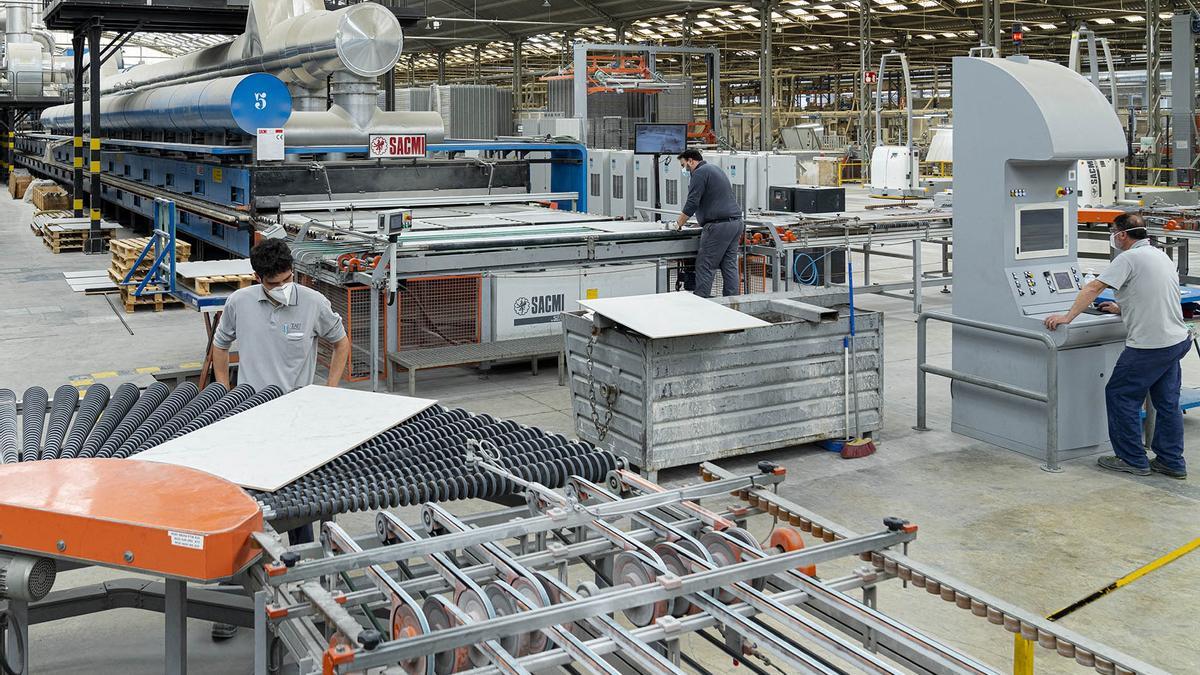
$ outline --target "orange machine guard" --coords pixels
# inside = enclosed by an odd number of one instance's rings
[[[1121,210],[1096,208],[1078,208],[1077,222],[1081,224],[1111,224],[1116,217],[1126,212]]]
[[[159,574],[174,578],[206,582],[228,579],[244,569],[260,555],[250,535],[264,526],[260,506],[237,485],[207,473],[185,467],[127,459],[64,459],[0,465],[0,549],[17,550],[48,557]]]

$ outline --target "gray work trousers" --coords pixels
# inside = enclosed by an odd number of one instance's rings
[[[708,223],[703,226],[695,265],[696,269],[694,294],[703,297],[711,297],[715,271],[719,267],[722,273],[723,295],[727,296],[738,295],[741,291],[737,264],[738,260],[739,247],[743,237],[745,226],[741,218]]]

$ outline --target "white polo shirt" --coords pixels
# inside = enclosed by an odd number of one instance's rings
[[[1152,245],[1147,238],[1134,243],[1132,247],[1117,255],[1109,266],[1098,277],[1099,281],[1115,289],[1115,295],[1127,331],[1126,346],[1137,349],[1155,349],[1175,346],[1189,337],[1189,331],[1184,323],[1180,301],[1181,294],[1176,266],[1165,253]]]

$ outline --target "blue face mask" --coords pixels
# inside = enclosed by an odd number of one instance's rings
[[[682,168],[682,174],[685,176],[690,176],[690,170],[686,168]]]

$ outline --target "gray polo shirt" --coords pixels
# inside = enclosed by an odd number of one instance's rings
[[[702,161],[690,175],[688,194],[686,201],[681,210],[688,217],[695,215],[698,223],[702,226],[710,222],[741,218],[742,210],[736,199],[729,178],[722,169],[717,166]]]
[[[1126,346],[1138,349],[1154,349],[1175,346],[1190,336],[1183,319],[1180,301],[1181,294],[1175,265],[1165,253],[1151,245],[1149,240],[1139,240],[1130,248],[1117,255],[1106,269],[1098,276],[1098,280],[1115,289],[1115,296],[1127,331]]]
[[[217,347],[228,350],[236,339],[239,346],[239,383],[251,385],[256,391],[274,383],[286,392],[314,383],[318,336],[334,343],[347,335],[341,317],[332,310],[329,300],[313,289],[296,283],[291,305],[280,305],[268,298],[260,284],[240,289],[231,294],[226,303],[213,340]]]

